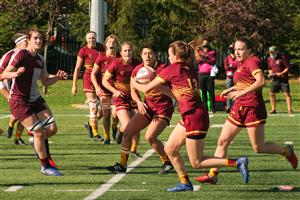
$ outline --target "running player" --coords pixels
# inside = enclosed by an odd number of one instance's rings
[[[124,132],[124,136],[122,144],[121,155],[120,162],[114,165],[107,168],[109,171],[116,172],[126,172],[128,157],[129,157],[132,138],[134,135],[139,133],[140,131],[148,126],[148,128],[145,134],[146,139],[159,156],[162,163],[162,167],[158,174],[169,173],[173,168],[173,167],[164,150],[164,144],[157,138],[167,125],[168,126],[174,110],[172,99],[164,94],[158,90],[153,90],[145,94],[145,100],[143,103],[141,100],[137,90],[135,88],[131,87],[131,95],[133,99],[137,102],[139,112],[132,117],[129,122]],[[135,78],[138,71],[143,67],[147,67],[155,69],[156,73],[158,73],[167,66],[157,61],[156,56],[156,51],[151,43],[144,43],[142,49],[141,55],[143,62],[134,69],[131,75],[131,84],[137,80]]]
[[[242,128],[246,128],[253,149],[255,153],[279,154],[284,156],[291,164],[295,170],[297,167],[298,161],[292,146],[283,147],[283,148],[272,142],[265,142],[265,136],[264,125],[266,122],[267,114],[262,92],[262,88],[265,83],[264,75],[261,69],[261,62],[259,58],[254,55],[254,46],[252,41],[246,37],[240,37],[235,42],[234,48],[236,58],[239,62],[233,78],[235,85],[232,87],[223,91],[221,95],[234,100],[234,103],[228,118],[225,123],[218,139],[218,145],[215,152],[215,157],[222,158],[226,157],[229,144],[240,132]],[[196,178],[198,182],[216,184],[218,180],[218,168],[212,168],[209,173]]]
[[[38,52],[42,46],[42,33],[36,29],[30,29],[28,33],[28,48],[18,51],[13,57],[6,69],[4,70],[3,75],[8,77],[12,71],[16,71],[19,76],[14,79],[9,99],[9,106],[12,114],[16,119],[20,121],[25,128],[33,133],[34,137],[34,147],[41,163],[41,173],[47,175],[58,176],[62,175],[53,164],[48,145],[48,138],[56,134],[57,128],[55,120],[49,108],[39,92],[37,82],[40,79],[43,85],[48,86],[54,84],[56,81],[67,78],[67,74],[63,71],[59,70],[56,75],[52,75],[48,74],[46,64],[43,58]]]
[[[131,97],[130,82],[130,77],[133,70],[138,64],[137,60],[133,59],[133,45],[129,42],[123,42],[121,45],[121,57],[114,60],[108,67],[106,71],[102,80],[102,85],[108,89],[108,90],[112,92],[113,96],[113,100],[116,108],[117,115],[120,121],[120,133],[117,137],[117,143],[121,143],[124,131],[130,119],[136,112],[137,105],[136,104]],[[136,134],[133,140],[131,148],[131,152],[137,155],[137,147],[139,139],[140,134]]]
[[[170,44],[168,50],[170,65],[161,71],[153,81],[146,85],[134,83],[134,87],[143,92],[147,92],[163,84],[168,83],[179,104],[179,109],[182,119],[176,126],[170,135],[168,140],[165,146],[165,150],[179,177],[180,183],[175,187],[167,189],[167,191],[174,192],[189,191],[193,191],[193,186],[187,174],[182,156],[180,154],[180,148],[185,144],[189,159],[193,168],[201,168],[215,166],[222,167],[226,166],[231,167],[237,167],[242,174],[244,183],[248,183],[249,174],[248,169],[248,160],[244,157],[237,159],[223,159],[206,157],[203,153],[206,135],[209,125],[209,119],[208,112],[201,101],[199,93],[197,77],[197,73],[193,67],[191,67],[194,53],[192,48],[183,41],[177,41]]]
[[[95,89],[91,80],[91,74],[94,63],[98,55],[105,51],[104,47],[97,44],[96,37],[96,33],[90,30],[86,35],[86,45],[80,49],[77,58],[76,66],[75,67],[73,77],[72,94],[75,95],[77,94],[77,82],[79,75],[81,67],[84,63],[85,71],[83,76],[83,80],[84,94],[86,95],[87,101],[86,101],[89,107],[90,111],[90,117],[89,122],[85,124],[85,128],[86,127],[90,136],[93,137],[94,141],[103,141],[98,132],[98,121],[102,116],[102,111],[98,110],[99,104],[99,99],[96,94]]]
[[[109,90],[104,87],[102,83],[102,79],[104,76],[105,71],[106,71],[109,64],[112,63],[115,58],[117,58],[118,39],[116,35],[109,35],[104,42],[106,50],[105,53],[101,54],[96,58],[94,66],[92,70],[91,77],[96,93],[100,99],[101,104],[103,113],[103,118],[104,140],[104,144],[110,144],[110,126],[111,110],[112,94]]]
[[[21,49],[25,49],[27,46],[27,38],[25,33],[16,33],[12,38],[15,44],[15,48],[11,50],[4,54],[0,61],[0,74],[4,71],[8,64],[11,58],[14,53]],[[9,97],[9,92],[11,85],[12,84],[10,79],[9,79],[5,81],[0,81],[0,92],[7,100]],[[17,128],[15,136],[13,143],[17,145],[24,145],[25,143],[21,137],[24,128],[20,122],[17,123]],[[14,116],[13,117],[11,114],[8,128],[6,132],[6,136],[9,138],[11,137],[13,133],[13,129],[14,125],[17,121]]]

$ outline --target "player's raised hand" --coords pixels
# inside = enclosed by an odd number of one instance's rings
[[[55,75],[57,76],[59,80],[66,80],[68,78],[68,74],[62,70],[58,70],[57,74]]]

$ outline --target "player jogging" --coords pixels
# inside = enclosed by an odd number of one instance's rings
[[[246,37],[240,37],[235,42],[234,46],[236,58],[239,62],[233,78],[235,85],[232,87],[223,91],[221,95],[234,100],[234,104],[218,138],[218,145],[215,152],[215,157],[222,158],[226,157],[229,144],[240,132],[242,128],[246,128],[253,149],[255,153],[279,154],[284,156],[291,164],[295,170],[297,167],[298,161],[292,146],[283,147],[283,148],[272,142],[265,142],[265,136],[264,125],[266,122],[267,114],[262,92],[262,88],[265,84],[265,80],[261,68],[261,62],[259,58],[254,55],[254,46],[252,41]],[[200,182],[205,183],[217,184],[218,178],[218,168],[211,168],[209,173],[194,179]]]

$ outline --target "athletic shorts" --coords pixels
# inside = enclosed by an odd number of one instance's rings
[[[153,108],[152,108],[148,106],[147,111],[147,113],[145,115],[150,121],[155,118],[157,118],[164,119],[168,124],[168,126],[172,117],[173,111],[174,113],[174,109],[173,105],[171,105],[167,107]]]
[[[83,77],[83,81],[84,93],[89,92],[95,93],[95,89],[93,84],[91,80],[91,72],[85,72]]]
[[[281,91],[287,93],[291,92],[290,91],[289,83],[287,82],[276,81],[272,81],[270,85],[270,92],[273,93],[279,93]]]
[[[127,110],[136,109],[137,107],[137,106],[136,102],[132,99],[130,95],[126,95],[118,97],[113,97],[113,101],[116,108],[116,111],[123,110]]]
[[[266,123],[267,113],[266,108],[264,103],[260,103],[256,106],[243,106],[241,102],[237,103],[235,103],[231,109],[229,116],[227,120],[233,124],[239,127],[256,127]]]
[[[21,122],[27,118],[44,110],[45,110],[49,109],[47,108],[44,100],[42,97],[39,97],[36,101],[32,102],[26,102],[22,100],[9,99],[9,105],[11,112],[11,113],[17,120]]]
[[[182,115],[182,119],[180,122],[180,124],[186,128],[186,138],[193,139],[204,139],[208,130],[209,126],[209,115],[206,109],[202,104],[201,106],[187,112]]]

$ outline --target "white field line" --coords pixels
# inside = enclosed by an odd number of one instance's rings
[[[24,187],[20,185],[14,185],[16,186],[12,186],[5,190],[7,192],[14,192]]]
[[[86,200],[93,200],[98,198],[106,192],[115,184],[119,182],[122,178],[126,176],[126,173],[121,173],[123,174],[117,174],[115,175],[105,183],[102,185],[87,197],[83,199]],[[143,156],[142,158],[139,158],[134,161],[128,165],[127,169],[127,173],[128,173],[140,164],[145,160],[151,156],[154,152],[154,150],[153,149],[149,149]]]
[[[194,185],[193,187],[194,191],[197,191],[201,189],[201,185]]]

